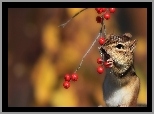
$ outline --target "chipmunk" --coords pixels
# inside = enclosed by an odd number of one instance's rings
[[[126,33],[121,36],[112,34],[110,35],[106,35],[105,42],[100,48],[100,50],[104,56],[104,61],[107,61],[110,66],[106,70],[106,74],[103,85],[103,93],[104,99],[106,103],[106,106],[111,107],[133,107],[137,106],[137,100],[139,92],[140,86],[140,81],[138,76],[136,75],[133,63],[133,56],[134,50],[136,46],[137,40],[132,40],[132,36],[130,33]]]

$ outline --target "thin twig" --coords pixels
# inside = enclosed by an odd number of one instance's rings
[[[104,37],[106,37],[106,29],[104,21],[104,18],[101,24],[104,30]],[[103,17],[102,16],[102,18],[103,18]]]
[[[67,22],[60,25],[57,27],[63,27],[63,28],[74,18],[79,14],[85,10],[89,8],[85,8],[75,14],[74,16],[70,18]]]
[[[106,29],[104,21],[103,22],[104,33],[105,38],[106,36]]]
[[[102,16],[103,20],[101,24],[103,26],[104,32],[104,37],[106,37],[106,29],[104,21],[105,20],[103,16],[104,14],[108,12],[108,8],[103,14]]]
[[[100,47],[98,47],[101,58],[103,55],[103,54],[101,50],[101,45]]]
[[[74,73],[76,73],[80,68],[84,59],[91,49],[95,43],[102,33],[102,26],[98,35],[93,42],[91,46],[82,58],[82,59],[77,69],[76,69]]]

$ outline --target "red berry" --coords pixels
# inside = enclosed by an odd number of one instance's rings
[[[103,19],[102,17],[98,16],[96,18],[97,23],[101,23]]]
[[[116,9],[117,8],[109,8],[110,13],[114,13]]]
[[[95,8],[95,9],[99,15],[100,13],[101,15],[101,13],[106,11],[106,8]]]
[[[101,66],[100,65],[97,69],[97,71],[100,75],[101,74],[104,72],[104,68]]]
[[[97,61],[98,64],[102,64],[102,59],[100,58],[98,58]]]
[[[103,37],[99,39],[99,44],[102,45],[105,43],[105,37],[104,39]]]
[[[104,16],[104,17],[106,20],[110,19],[110,14],[109,13],[105,13]]]
[[[66,80],[63,84],[64,88],[67,89],[70,87],[70,83],[67,81]]]
[[[98,11],[102,8],[95,8],[96,11]]]
[[[64,78],[66,82],[67,81],[70,81],[71,79],[70,75],[68,74],[66,74]]]
[[[102,12],[105,12],[106,10],[106,8],[101,8]]]
[[[95,9],[99,15],[100,14],[103,12],[102,9],[103,8],[95,8]]]
[[[78,79],[78,75],[75,73],[71,75],[73,76],[71,77],[72,81],[77,81]]]

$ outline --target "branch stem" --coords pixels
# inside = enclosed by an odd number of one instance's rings
[[[79,14],[85,10],[89,8],[86,8],[82,9],[82,10],[78,12],[66,22],[58,26],[59,27],[63,27],[63,28],[74,18]]]
[[[82,64],[84,59],[89,52],[96,42],[99,37],[101,36],[102,32],[102,25],[100,31],[98,35],[95,39],[92,44],[88,50],[82,58],[82,59],[78,67],[75,71],[74,73],[76,73],[80,68]]]

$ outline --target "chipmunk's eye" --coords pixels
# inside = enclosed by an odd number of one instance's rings
[[[124,49],[124,46],[122,44],[119,44],[115,47],[119,49]]]

